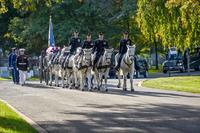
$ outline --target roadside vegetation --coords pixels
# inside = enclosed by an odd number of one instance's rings
[[[144,84],[143,82],[142,86],[152,88],[168,90],[172,90],[179,91],[195,93],[200,93],[200,76],[182,76],[180,77],[174,77],[160,78],[152,79],[144,81]]]
[[[0,101],[0,133],[37,133],[37,131],[32,127],[24,120],[15,112],[4,103]]]
[[[10,80],[12,78],[6,78],[0,77],[0,81],[6,80]]]

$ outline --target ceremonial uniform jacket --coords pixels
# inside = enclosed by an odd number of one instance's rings
[[[93,43],[94,42],[85,40],[82,47],[84,49],[88,49],[93,48]]]
[[[127,51],[127,46],[131,46],[132,44],[131,40],[129,39],[122,39],[120,42],[119,54],[125,54]]]
[[[28,59],[26,55],[21,55],[17,57],[17,67],[18,69],[23,71],[27,71],[27,69],[29,66]]]
[[[81,39],[79,38],[73,38],[75,37],[71,38],[70,43],[69,41],[69,46],[71,46],[70,51],[71,54],[74,54],[75,53],[77,48],[80,47],[82,47],[81,43]]]
[[[100,39],[96,40],[93,48],[93,53],[97,52],[95,53],[98,54],[103,54],[104,53],[104,49],[107,48],[109,48],[108,43],[108,42],[104,40],[98,40]]]
[[[17,55],[15,53],[11,53],[9,56],[9,67],[16,68]]]

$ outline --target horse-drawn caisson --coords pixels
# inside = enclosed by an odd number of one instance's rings
[[[58,47],[49,47],[46,51],[42,51],[39,60],[40,80],[41,84],[44,79],[46,85],[52,85],[53,81],[55,82],[55,87],[60,85],[64,88],[78,88],[83,91],[86,87],[90,91],[93,89],[103,90],[104,91],[108,91],[107,84],[107,79],[111,65],[112,65],[112,60],[113,48],[109,48],[108,42],[104,39],[104,35],[101,31],[99,34],[99,38],[93,43],[91,39],[91,34],[88,34],[85,41],[82,42],[79,36],[79,32],[75,31],[69,43],[69,46],[65,46],[61,49]],[[123,32],[123,38],[120,43],[119,53],[115,57],[115,69],[117,70],[119,82],[117,86],[121,88],[120,75],[119,69],[123,74],[123,90],[126,91],[127,87],[126,82],[128,73],[130,75],[130,79],[131,91],[134,91],[133,84],[133,77],[135,69],[134,58],[135,60],[135,45],[132,45],[132,43],[128,36],[128,32]],[[59,82],[61,78],[61,84]]]

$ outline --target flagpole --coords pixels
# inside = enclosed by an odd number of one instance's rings
[[[51,19],[51,14],[49,17],[49,27],[48,40],[48,47],[50,47],[50,31]]]

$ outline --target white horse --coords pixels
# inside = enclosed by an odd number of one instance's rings
[[[64,47],[61,52],[61,54],[59,58],[59,63],[61,70],[61,74],[62,86],[64,89],[65,85],[65,79],[69,78],[68,77],[67,75],[66,68],[64,66],[65,61],[67,57],[68,56],[70,51],[68,47]],[[68,83],[67,84],[68,86]]]
[[[65,71],[66,82],[66,84],[67,82],[66,87],[70,87],[68,88],[72,89],[72,85],[73,87],[75,83],[74,79],[73,64],[75,56],[76,55],[69,54],[67,57],[67,58],[64,62],[63,66]],[[63,82],[64,84],[64,81]]]
[[[105,83],[104,86],[104,91],[108,91],[107,86],[107,79],[109,72],[112,61],[112,57],[113,49],[105,49],[104,53],[99,59],[99,61],[98,61],[94,71],[95,83],[98,86],[95,86],[95,88],[98,88],[99,91],[102,85],[103,81],[103,78]],[[94,59],[94,56],[93,57]]]
[[[135,59],[135,45],[131,46],[127,46],[127,51],[124,55],[121,61],[120,66],[121,71],[122,69],[123,77],[123,90],[125,91],[127,90],[127,86],[126,82],[128,73],[130,74],[130,79],[131,91],[134,91],[133,83],[133,79],[135,68],[134,57]],[[119,83],[118,84],[118,88],[122,87],[121,86],[120,77],[120,69],[118,72],[118,79]],[[118,53],[115,57],[115,65],[117,65],[117,62],[119,58],[119,54]]]
[[[84,88],[84,83],[86,83],[85,81],[87,81],[87,85],[89,91],[91,91],[91,59],[92,49],[78,49],[78,51],[76,55],[75,55],[73,70],[74,72],[75,86],[77,89],[80,84],[80,88],[83,92]]]
[[[58,53],[55,53],[54,58],[52,55],[52,58],[49,62],[49,67],[50,65],[49,70],[50,82],[49,80],[50,83],[49,84],[51,87],[53,80],[53,74],[55,78],[55,86],[58,86],[59,88],[59,77],[60,73],[58,72],[60,72],[60,68],[59,61],[60,52],[56,52]]]

